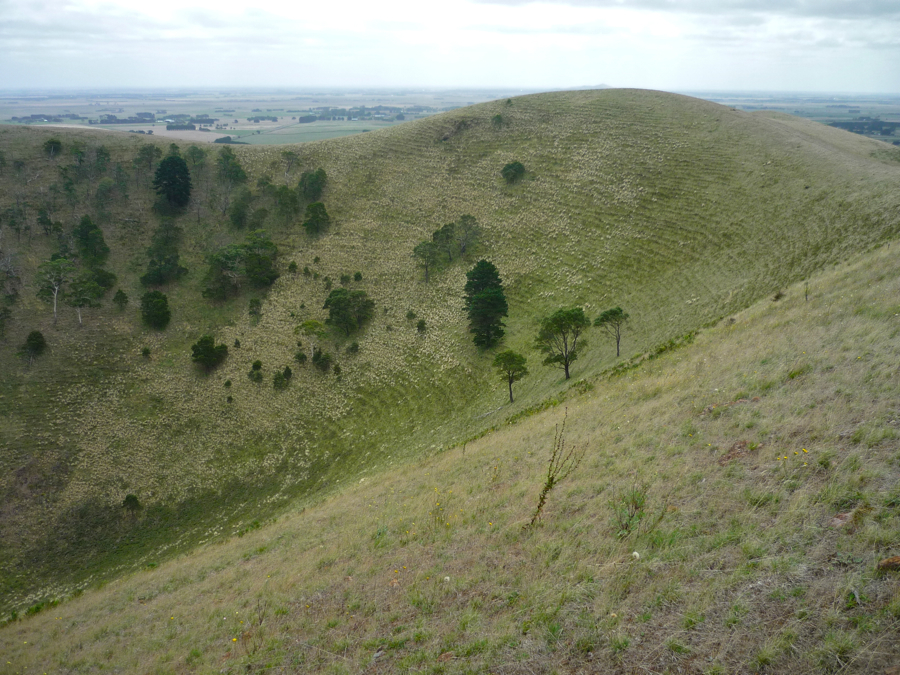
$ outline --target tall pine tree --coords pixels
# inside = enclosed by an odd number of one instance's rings
[[[495,344],[504,336],[502,318],[508,316],[508,305],[497,268],[491,262],[481,259],[467,274],[467,282],[465,286],[465,304],[469,319],[469,331],[474,334],[473,342],[478,346],[488,348]]]

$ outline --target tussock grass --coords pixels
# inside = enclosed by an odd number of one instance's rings
[[[174,319],[166,333],[144,332],[134,309],[154,218],[146,183],[137,186],[100,221],[112,250],[109,265],[133,300],[131,309],[120,315],[113,307],[87,311],[84,330],[67,314],[53,331],[49,312],[35,297],[30,274],[53,250],[41,235],[20,243],[5,232],[4,245],[14,247],[27,280],[6,343],[0,346],[2,411],[0,469],[3,609],[22,609],[236,533],[278,514],[298,498],[310,505],[350,480],[373,477],[412,458],[435,454],[504,425],[565,399],[609,395],[596,378],[616,364],[614,346],[594,333],[592,345],[574,365],[577,383],[567,389],[558,372],[538,366],[530,346],[540,318],[561,306],[584,305],[590,316],[619,305],[633,316],[622,352],[641,357],[849,256],[897,236],[897,164],[876,155],[882,144],[822,126],[777,116],[751,115],[684,97],[633,90],[541,95],[485,104],[371,133],[301,146],[295,173],[323,166],[330,177],[325,199],[335,224],[326,236],[310,240],[296,224],[268,228],[282,251],[283,274],[263,300],[259,321],[247,314],[247,296],[214,307],[200,298],[204,257],[211,249],[243,239],[212,212],[181,217],[183,262],[192,272],[168,291]],[[325,278],[360,270],[378,316],[357,340],[360,353],[346,354],[347,341],[335,335],[325,341],[343,369],[340,379],[296,366],[291,386],[279,393],[271,385],[271,374],[292,362],[301,321],[324,318]],[[639,446],[662,459],[684,457],[708,421],[767,434],[780,423],[752,404],[717,408],[710,416],[678,419],[665,441],[649,433],[624,441],[636,420],[625,411],[639,402],[650,415],[664,415],[670,390],[683,382],[662,378],[619,390],[610,456],[594,462],[597,471]],[[467,269],[482,254],[496,263],[508,289],[510,312],[505,346],[528,354],[533,366],[508,407],[487,355],[472,347],[460,299]],[[744,373],[728,398],[768,396],[786,386],[812,411],[808,429],[825,429],[832,416],[845,413],[853,381],[835,382],[825,401],[811,395],[805,385],[831,362],[825,354],[790,352]],[[415,243],[467,212],[485,228],[480,250],[423,284],[410,253]],[[0,129],[6,158],[27,157],[28,190],[48,187],[56,174],[38,148],[56,130]],[[229,346],[241,340],[222,367],[206,377],[191,366],[189,346],[207,331]],[[280,147],[234,148],[254,180],[266,173],[281,182]],[[891,443],[892,428],[886,413],[846,427],[861,446]],[[13,354],[29,329],[47,333],[51,351],[29,370]],[[734,501],[764,515],[788,502],[753,484]],[[880,338],[861,329],[838,348],[863,357],[879,348]],[[137,143],[167,141],[105,136],[115,160],[130,161]],[[132,492],[148,507],[136,524],[123,520],[120,503]],[[499,176],[499,168],[516,159],[529,168],[525,180],[508,187]],[[615,382],[628,383],[665,363],[677,350],[621,374]],[[4,203],[13,200],[22,180],[8,168],[1,177]],[[264,363],[264,383],[251,383],[245,374],[257,358]],[[291,260],[320,274],[319,280],[285,272]],[[514,461],[506,459],[496,481],[518,480]],[[429,325],[422,336],[405,317],[410,308]],[[73,131],[63,138],[97,145],[99,136]],[[60,209],[68,225],[83,214],[81,205]],[[838,499],[852,500],[854,492],[840,483],[830,488]],[[527,503],[530,487],[516,482],[513,494]],[[691,400],[698,407],[727,401],[723,382],[722,398]],[[508,123],[498,130],[489,121],[499,110]],[[796,290],[769,311],[793,306]],[[717,364],[697,362],[697,378]]]
[[[693,342],[616,376],[593,378],[594,387],[567,400],[566,441],[588,450],[583,462],[547,503],[543,520],[524,530],[539,494],[562,408],[550,408],[427,459],[399,462],[304,510],[293,510],[260,528],[192,551],[157,567],[128,575],[2,628],[0,644],[9,672],[68,670],[239,672],[260,669],[334,673],[376,668],[394,672],[663,672],[679,668],[701,672],[879,672],[897,661],[900,579],[874,571],[877,560],[897,553],[900,519],[896,506],[899,442],[888,434],[869,444],[870,431],[854,441],[854,430],[897,426],[898,319],[889,313],[900,278],[895,252],[886,247],[812,278],[816,291],[804,302],[801,285],[789,287],[778,304],[766,299],[699,333]],[[608,502],[615,493],[637,481],[645,485],[650,505],[666,505],[656,526],[621,537]],[[746,453],[720,464],[736,441],[747,441]],[[834,516],[848,513],[849,520],[834,527]],[[806,363],[802,376],[789,376]]]

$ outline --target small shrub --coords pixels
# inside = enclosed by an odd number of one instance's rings
[[[263,378],[262,369],[262,362],[259,360],[253,362],[251,369],[248,373],[248,378],[252,381],[258,383],[262,382]]]
[[[342,373],[342,371],[341,367],[337,364],[336,363],[333,367],[333,371],[335,375],[335,376],[340,377]]]
[[[351,280],[351,278],[350,274],[342,274],[340,277],[340,284],[345,286],[349,284]]]
[[[132,514],[134,514],[143,508],[137,496],[133,494],[129,494],[124,498],[122,506],[125,510]]]
[[[313,351],[312,362],[314,366],[324,373],[330,369],[332,365],[332,358],[330,354],[321,350],[320,348],[316,347]]]
[[[319,256],[315,256],[313,262],[316,264],[320,263],[321,259]]]
[[[235,339],[234,344],[234,348],[240,348],[241,346],[240,340],[239,339]]]
[[[358,271],[354,273],[354,277],[353,277],[356,282],[362,281],[363,276],[361,272],[359,271]]]
[[[347,352],[351,354],[355,354],[359,352],[359,346],[358,342],[354,341],[347,348]]]
[[[298,266],[296,262],[292,261],[288,266],[288,272],[292,274],[296,274],[298,269]]]
[[[304,266],[303,271],[303,275],[307,277],[311,276],[313,274],[308,266]]]
[[[535,511],[531,520],[525,527],[533,526],[540,516],[548,495],[553,488],[577,469],[586,452],[573,447],[567,450],[565,446],[564,434],[567,417],[567,408],[566,410],[562,427],[557,426],[555,437],[551,452],[547,474]]]
[[[327,277],[324,277],[325,290],[329,290],[331,289],[333,284],[332,280],[329,276],[325,276]]]
[[[634,484],[629,488],[625,489],[608,502],[613,512],[613,519],[616,535],[620,538],[624,538],[639,530],[646,513],[647,501],[647,486]]]
[[[225,381],[224,385],[226,388],[230,388],[232,385],[232,381],[229,379]]]
[[[426,332],[426,322],[424,319],[420,319],[417,323],[417,332],[421,334]]]
[[[301,365],[304,365],[308,358],[304,351],[299,351],[294,355],[294,359]]]
[[[143,347],[141,351],[142,356],[146,359],[149,359],[151,355],[151,349],[148,347]]]
[[[524,165],[520,161],[515,161],[505,165],[501,171],[501,175],[508,184],[513,184],[522,178],[526,172]]]
[[[410,308],[406,314],[406,319],[410,321],[414,320],[417,318],[417,314],[412,310]]]

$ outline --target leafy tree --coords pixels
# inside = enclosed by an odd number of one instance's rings
[[[510,403],[513,403],[513,397],[512,384],[528,374],[526,364],[527,358],[511,350],[506,350],[496,355],[492,365],[508,383],[509,391]]]
[[[280,276],[274,267],[278,252],[277,246],[271,241],[263,230],[254,230],[248,234],[246,242],[243,247],[244,251],[244,272],[249,282],[256,286],[269,286]]]
[[[116,183],[111,177],[104,177],[97,185],[94,196],[94,200],[98,207],[102,209],[108,205],[111,202],[117,188]]]
[[[475,336],[473,340],[476,345],[487,348],[493,346],[504,334],[502,318],[508,315],[508,307],[498,270],[493,264],[482,258],[467,274],[467,281],[465,287],[465,305],[469,319],[469,329]]]
[[[44,208],[40,208],[38,212],[37,221],[38,225],[40,225],[42,231],[46,236],[50,236],[57,229],[50,216],[48,210]],[[61,232],[61,224],[59,229]]]
[[[245,187],[241,187],[236,193],[233,201],[228,209],[229,220],[235,228],[242,229],[248,223],[251,211],[251,205],[253,200],[253,196],[249,188]]]
[[[52,159],[60,154],[62,150],[62,144],[60,140],[55,138],[51,138],[44,142],[43,147],[44,152],[47,156],[47,157]]]
[[[75,270],[75,265],[66,258],[60,257],[41,264],[37,270],[38,291],[37,296],[46,301],[52,301],[54,316],[54,325],[56,325],[58,316],[58,302],[64,294],[64,287],[71,279]]]
[[[218,178],[227,185],[229,190],[238,184],[246,183],[247,179],[247,175],[234,152],[230,147],[225,146],[220,150],[219,155],[216,161]]]
[[[71,281],[68,292],[65,299],[66,304],[76,309],[79,325],[83,325],[82,316],[82,309],[101,306],[99,299],[104,295],[104,289],[96,282],[92,271],[88,270],[83,270]]]
[[[285,167],[284,175],[286,180],[294,164],[297,160],[299,156],[296,152],[289,150],[284,150],[281,154],[282,159]]]
[[[284,223],[289,223],[295,218],[299,211],[300,206],[297,193],[286,186],[280,186],[272,191],[272,196],[274,203],[275,215]]]
[[[429,279],[429,272],[437,264],[441,252],[439,248],[435,245],[433,241],[422,241],[413,249],[413,257],[417,259],[424,269],[425,275],[425,282],[427,283]]]
[[[110,251],[101,229],[86,215],[81,218],[80,222],[73,231],[73,235],[80,254],[85,264],[92,267],[102,265]]]
[[[93,280],[102,290],[102,294],[103,294],[114,286],[117,280],[116,275],[110,271],[99,268],[90,269],[90,273]]]
[[[27,224],[25,213],[21,207],[15,206],[11,206],[6,208],[0,221],[5,221],[9,228],[16,232],[17,240],[20,240],[21,235]]]
[[[616,307],[605,311],[594,321],[594,327],[601,327],[616,341],[617,357],[620,357],[620,344],[622,328],[629,318],[629,315],[623,311],[620,307]]]
[[[308,171],[303,173],[298,184],[298,191],[303,200],[307,202],[316,202],[320,200],[322,193],[327,182],[327,176],[324,169],[320,168],[315,171]]]
[[[10,321],[12,317],[12,311],[7,307],[0,307],[0,340],[5,339],[7,326]]]
[[[242,247],[238,245],[232,245],[222,248],[211,254],[208,259],[210,266],[205,278],[206,286],[202,292],[203,297],[215,300],[224,300],[237,293],[244,278],[243,265],[244,252]]]
[[[156,145],[144,144],[138,148],[137,154],[132,163],[135,169],[141,170],[146,169],[148,172],[152,170],[154,162],[161,158],[163,152]]]
[[[122,506],[133,518],[137,513],[137,512],[143,508],[137,496],[133,494],[129,494],[124,498]]]
[[[178,279],[186,273],[187,269],[179,264],[180,259],[178,251],[178,243],[182,232],[170,219],[163,219],[153,234],[150,246],[147,252],[149,257],[147,272],[140,279],[143,286],[159,286]]]
[[[547,365],[556,365],[564,370],[566,379],[570,378],[569,366],[577,359],[579,346],[578,340],[584,330],[591,326],[581,307],[574,307],[567,309],[560,309],[550,316],[543,319],[535,343],[535,347],[544,353],[548,354],[543,363]],[[583,340],[580,346],[583,350],[585,345]]]
[[[191,347],[192,353],[192,361],[201,365],[208,372],[223,362],[228,354],[228,350],[227,345],[223,344],[216,345],[213,336],[209,335],[204,335]]]
[[[109,151],[106,147],[101,145],[96,148],[93,153],[94,157],[93,167],[97,174],[105,173],[108,168],[111,161],[111,156]]]
[[[128,303],[129,299],[127,294],[123,289],[118,289],[116,293],[113,298],[113,303],[116,304],[120,311],[124,311],[124,310]]]
[[[322,202],[315,202],[310,204],[306,207],[305,218],[303,225],[309,235],[314,236],[322,233],[330,224],[330,218]]]
[[[144,294],[141,299],[141,307],[142,319],[144,323],[151,327],[159,329],[164,329],[168,324],[171,317],[171,313],[168,305],[167,296],[159,291],[151,291]]]
[[[454,252],[457,247],[455,223],[450,223],[445,225],[433,233],[432,240],[436,247],[448,256],[448,262],[452,262]]]
[[[157,194],[164,198],[169,205],[176,208],[185,207],[189,202],[192,188],[190,172],[184,159],[178,155],[170,155],[162,160],[157,168],[152,185]]]
[[[501,175],[508,184],[514,183],[521,179],[525,174],[526,170],[523,164],[517,160],[513,162],[505,165],[501,171]]]
[[[458,247],[461,256],[465,256],[467,250],[477,239],[480,235],[481,229],[475,217],[467,214],[461,216],[456,224],[455,231]]]
[[[37,357],[41,355],[46,349],[46,341],[41,332],[37,331],[30,332],[20,350],[21,355],[27,359],[30,366]]]
[[[195,170],[201,169],[205,164],[207,152],[196,145],[192,145],[185,151],[185,156]]]
[[[359,329],[366,322],[371,319],[374,313],[374,301],[368,298],[366,292],[361,290],[352,291],[345,288],[339,288],[331,291],[322,308],[329,310],[329,317],[325,323],[345,331],[348,337],[352,331]]]

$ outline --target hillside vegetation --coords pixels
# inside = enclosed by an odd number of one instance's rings
[[[131,165],[144,139],[18,128],[1,130],[3,207],[24,205],[31,231],[14,231],[3,220],[2,253],[12,255],[21,284],[0,350],[5,376],[0,383],[2,490],[0,589],[6,611],[68,595],[95,582],[254,527],[296,500],[320,499],[338,484],[372,475],[383,481],[404,460],[440,452],[517,417],[590,388],[600,373],[616,365],[615,345],[595,330],[568,383],[531,348],[541,318],[561,307],[580,305],[591,318],[616,305],[631,314],[622,361],[640,358],[825,267],[898,235],[897,155],[886,145],[793,118],[749,114],[689,98],[653,92],[607,90],[531,96],[485,104],[363,135],[292,147],[300,159],[288,170],[279,147],[233,149],[258,194],[260,178],[294,187],[302,172],[323,168],[329,177],[323,196],[332,224],[320,237],[307,236],[300,217],[267,219],[263,227],[279,248],[277,281],[267,290],[248,287],[223,302],[202,297],[209,253],[244,241],[248,231],[232,228],[221,207],[230,187],[214,178],[214,156],[192,174],[195,201],[172,222],[182,231],[177,246],[187,274],[164,287],[173,316],[164,332],[145,329],[137,309],[152,236],[162,222],[150,186],[151,171]],[[88,214],[100,225],[111,251],[105,264],[132,300],[122,312],[107,299],[100,309],[84,309],[84,326],[67,306],[54,326],[52,310],[35,295],[37,266],[59,250],[61,238],[42,234],[34,219],[78,147],[90,155],[107,143],[110,168],[86,172],[55,204],[64,238]],[[490,367],[495,351],[480,352],[470,341],[462,301],[465,272],[482,256],[498,267],[510,302],[504,347],[527,354],[531,373],[517,385],[516,403],[507,405],[506,385]],[[325,318],[326,281],[357,273],[346,284],[375,300],[375,316],[358,334],[309,338],[302,323]],[[434,230],[469,213],[483,229],[477,247],[424,280],[411,251]],[[204,333],[230,348],[226,362],[208,374],[191,363],[191,346]],[[298,341],[328,350],[340,366],[340,376],[295,363]],[[49,349],[30,366],[15,354],[31,330],[43,331]],[[520,160],[528,173],[513,185],[499,177],[503,165]],[[277,390],[272,377],[289,364],[294,370],[289,387]],[[62,141],[62,153],[49,159],[41,148],[54,135]],[[130,516],[121,507],[127,494],[136,495],[144,509]],[[103,176],[117,175],[111,197],[97,199]],[[263,382],[247,378],[256,360],[262,363]],[[247,311],[251,299],[262,300],[257,315]]]
[[[584,394],[433,458],[409,461],[306,509],[292,510],[266,526],[133,574],[0,629],[0,647],[10,673],[164,672],[453,673],[889,673],[900,656],[900,576],[875,569],[879,560],[900,553],[900,426],[898,362],[900,355],[900,271],[895,244],[813,277],[809,284],[790,287],[777,303],[768,298],[700,333],[693,342],[616,376],[594,378]],[[527,527],[543,484],[555,434],[584,456],[578,469],[552,491],[537,526]],[[644,507],[622,516],[637,494]]]

